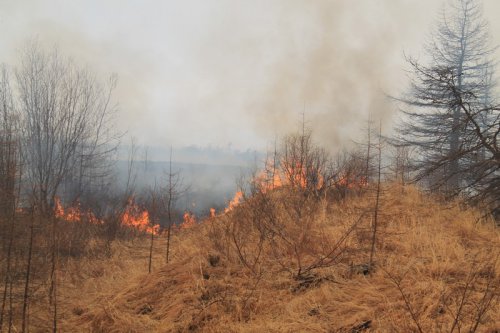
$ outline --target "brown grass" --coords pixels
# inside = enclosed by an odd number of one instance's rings
[[[192,229],[177,232],[172,239],[172,262],[164,265],[165,243],[163,237],[155,246],[152,274],[147,274],[148,239],[113,243],[111,258],[96,259],[68,259],[60,273],[60,328],[65,332],[327,332],[418,332],[418,326],[424,332],[467,332],[479,323],[478,332],[500,332],[500,233],[491,222],[480,221],[481,214],[473,209],[465,209],[457,202],[443,204],[411,187],[402,188],[396,185],[385,185],[382,197],[381,218],[375,256],[376,269],[364,276],[363,269],[369,258],[370,209],[373,205],[373,194],[354,196],[342,202],[304,203],[315,209],[306,209],[305,226],[297,223],[296,216],[285,211],[289,207],[282,202],[288,198],[286,191],[269,195],[276,224],[295,247],[299,247],[301,266],[310,266],[329,253],[346,232],[359,220],[359,222],[338,249],[335,259],[328,265],[321,265],[303,274],[298,274],[296,253],[283,241],[266,239],[259,247],[258,218],[265,219],[267,215],[255,216],[256,203],[249,200],[229,213],[206,221]],[[478,313],[486,309],[478,321]]]

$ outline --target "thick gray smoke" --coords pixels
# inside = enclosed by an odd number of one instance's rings
[[[138,138],[140,144],[155,146],[184,146],[191,145],[262,149],[277,136],[297,128],[303,112],[317,139],[333,149],[350,141],[371,113],[374,119],[381,118],[388,127],[395,108],[384,97],[385,93],[396,94],[405,83],[403,51],[417,56],[442,3],[435,0],[256,0],[209,0],[165,1],[154,0],[60,1],[0,1],[0,34],[3,42],[0,52],[0,61],[15,64],[19,48],[29,39],[35,37],[46,46],[57,44],[62,53],[70,55],[103,75],[118,73],[119,82],[114,99],[119,102],[120,117],[118,126]],[[497,0],[485,0],[485,13],[491,24],[491,32],[496,41],[500,41],[500,22],[494,17],[500,6]]]

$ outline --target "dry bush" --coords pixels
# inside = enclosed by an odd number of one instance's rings
[[[292,301],[293,309],[287,306],[285,312],[272,311],[275,315],[286,316],[296,330],[307,326],[312,331],[323,331],[332,326],[310,322],[307,317],[319,315],[323,323],[343,317],[342,324],[334,325],[338,330],[347,332],[367,324],[376,331],[415,331],[414,315],[424,332],[440,330],[450,331],[453,326],[473,331],[496,327],[499,319],[498,261],[491,260],[491,253],[498,256],[499,232],[486,225],[477,225],[476,220],[482,215],[472,210],[464,211],[459,202],[444,207],[433,198],[426,198],[413,187],[407,187],[403,193],[400,184],[385,184],[382,196],[380,234],[377,240],[378,268],[367,280],[358,278],[366,274],[364,268],[369,253],[370,233],[370,219],[361,212],[369,211],[373,203],[373,192],[360,197],[352,197],[340,203],[310,205],[311,209],[302,211],[314,217],[299,228],[296,222],[298,217],[291,208],[294,199],[290,193],[267,193],[258,199],[254,196],[228,214],[212,220],[205,226],[212,245],[204,247],[206,251],[219,254],[226,265],[246,267],[254,280],[260,279],[256,290],[266,293],[276,293],[282,302],[280,306]],[[258,302],[252,315],[268,325],[254,323],[257,327],[271,331],[276,319],[258,311],[269,306],[267,298]],[[344,240],[337,257],[326,265],[316,265],[318,258],[324,258],[339,240]],[[279,229],[272,237],[261,230],[269,231],[268,223]],[[304,322],[292,316],[302,316],[297,312],[308,313]],[[278,291],[290,290],[295,297],[285,296]],[[313,228],[314,232],[304,235],[305,228]],[[247,331],[243,325],[234,331]],[[301,276],[296,283],[290,274],[294,277]],[[261,245],[262,235],[267,236]],[[298,274],[300,263],[303,271]],[[307,267],[314,267],[311,273]]]
[[[244,198],[244,202],[227,213],[214,219],[210,219],[207,235],[212,247],[209,251],[214,251],[231,262],[240,264],[256,276],[260,276],[263,272],[287,272],[297,280],[310,279],[316,269],[337,265],[349,252],[356,252],[355,246],[349,245],[352,235],[366,219],[366,209],[362,209],[354,215],[342,221],[327,219],[325,214],[329,206],[347,197],[350,193],[360,195],[367,185],[365,162],[360,153],[341,153],[334,162],[325,150],[314,144],[311,133],[304,129],[302,133],[286,136],[279,147],[266,160],[264,171],[259,174],[255,174],[250,182],[250,195]]]
[[[288,187],[269,192],[259,192],[250,198],[230,212],[207,223],[208,237],[211,243],[213,252],[224,257],[227,261],[240,264],[256,276],[264,272],[285,271],[295,278],[300,279],[306,275],[312,274],[315,269],[336,264],[344,253],[349,234],[354,230],[354,224],[360,221],[351,221],[331,226],[325,215],[327,202],[308,195],[306,191],[294,188]],[[334,235],[334,229],[338,234]]]

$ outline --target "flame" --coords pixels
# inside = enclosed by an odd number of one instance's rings
[[[186,211],[183,216],[183,221],[179,227],[181,229],[188,229],[193,227],[196,223],[196,219],[195,215],[187,211]]]
[[[65,214],[66,214],[65,219],[68,221],[76,222],[80,222],[82,217],[82,213],[80,209],[80,205],[78,202],[76,207],[68,207]]]
[[[126,207],[121,219],[121,225],[131,227],[136,229],[150,234],[152,233],[156,235],[159,233],[159,224],[152,225],[148,211],[140,209],[135,203],[134,205],[133,199],[130,199]]]
[[[261,171],[256,177],[254,181],[258,188],[264,193],[284,186],[299,187],[304,189],[310,187],[314,187],[319,190],[324,184],[324,180],[319,170],[315,170],[314,174],[305,167],[299,162],[292,163],[286,161],[282,161],[279,166],[274,166],[272,161],[268,160],[265,164],[265,170]]]
[[[121,218],[121,225],[131,227],[147,233],[154,233],[156,236],[159,232],[159,225],[151,226],[149,214],[148,210],[142,210],[130,199]],[[54,212],[56,217],[69,222],[76,222],[87,221],[94,224],[103,224],[103,221],[98,219],[90,210],[86,211],[82,211],[80,203],[78,202],[73,206],[65,208],[62,205],[60,199],[56,197],[55,200],[55,205]]]
[[[294,164],[283,162],[280,167],[272,167],[268,160],[266,163],[266,168],[257,175],[253,181],[255,186],[264,193],[284,186],[295,186],[303,188],[312,187],[316,187],[316,189],[320,189],[326,184],[320,170],[315,170],[314,173],[308,171],[298,163]],[[369,186],[366,177],[355,175],[341,175],[334,184],[337,186],[352,189],[356,188],[360,189]],[[231,211],[243,201],[243,191],[237,191],[224,210],[224,214]],[[186,228],[195,223],[190,220],[195,217],[186,212],[184,215],[184,221],[181,225],[181,228]],[[210,218],[216,217],[216,212],[214,208],[210,208]],[[271,173],[269,170],[273,170]]]
[[[270,182],[271,188],[272,189],[281,187],[285,184],[284,183],[281,176],[280,177],[279,173],[275,173],[272,177],[271,184]]]
[[[223,213],[221,214],[225,214],[231,211],[243,201],[243,192],[241,191],[237,191],[232,199],[228,202],[228,206],[225,208]],[[217,216],[215,208],[210,208],[209,212],[210,212],[209,218],[213,218]],[[185,212],[184,219],[186,222],[186,214]]]
[[[54,212],[56,217],[61,219],[65,219],[65,217],[64,208],[63,208],[59,198],[57,196],[55,199],[55,205]]]
[[[343,187],[349,189],[359,189],[364,188],[368,186],[368,182],[366,178],[367,177],[362,176],[352,175],[344,175],[346,174],[339,176],[337,182],[336,180],[336,185],[340,187]]]
[[[287,181],[288,185],[297,186],[303,188],[307,188],[308,182],[306,168],[299,162],[286,163],[288,162],[283,160],[282,164],[285,175],[284,174],[284,179]]]
[[[241,202],[243,198],[243,192],[241,191],[237,191],[235,194],[235,195],[232,200],[229,201],[228,207],[225,208],[224,213],[226,213],[232,210],[241,203]]]
[[[56,217],[60,219],[64,220],[68,222],[78,222],[87,221],[94,224],[102,224],[103,222],[97,218],[95,216],[90,210],[82,211],[80,203],[78,202],[73,206],[67,207],[65,210],[62,205],[60,200],[57,196],[55,199],[55,205],[54,212]]]
[[[285,184],[282,177],[279,172],[269,173],[264,170],[259,173],[254,179],[254,183],[260,191],[264,192],[264,193],[275,189],[284,186]]]

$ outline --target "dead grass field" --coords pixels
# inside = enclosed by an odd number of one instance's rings
[[[285,237],[273,236],[259,243],[258,225],[250,222],[256,220],[252,198],[226,214],[209,219],[191,229],[178,231],[172,239],[172,263],[164,264],[165,241],[162,237],[156,242],[152,274],[147,273],[149,243],[147,238],[113,243],[111,257],[98,259],[69,259],[61,263],[58,280],[60,331],[65,332],[402,332],[473,332],[500,332],[500,233],[491,222],[481,220],[479,211],[464,207],[458,202],[441,203],[436,198],[424,195],[415,188],[386,184],[382,193],[380,225],[377,237],[374,270],[366,271],[370,245],[370,229],[373,194],[351,196],[340,202],[318,202],[311,210],[298,224],[288,212],[286,191],[269,194],[266,200],[272,200],[273,220]],[[42,324],[43,316],[31,319],[32,332],[46,331]],[[326,265],[326,254],[333,251],[335,259]],[[38,313],[35,308],[43,306],[43,302],[32,303],[32,313]],[[304,271],[297,275],[299,265]]]

